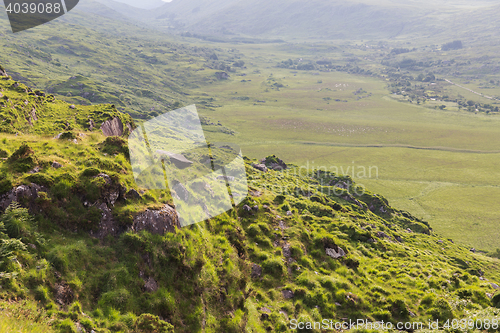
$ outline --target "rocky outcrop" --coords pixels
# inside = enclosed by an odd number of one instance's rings
[[[102,132],[105,136],[122,136],[124,133],[124,129],[123,124],[119,118],[117,117],[116,117],[112,119],[104,122],[103,122],[100,128]]]
[[[101,197],[104,202],[110,206],[114,206],[114,205],[119,198],[124,198],[126,192],[126,188],[125,188],[120,184],[112,180],[110,176],[104,173],[101,173],[93,178],[99,178],[97,177],[103,178],[105,182],[105,186],[101,190]]]
[[[8,75],[4,68],[1,66],[0,67],[0,77],[8,77]]]
[[[33,212],[35,205],[35,201],[38,197],[38,192],[46,192],[47,189],[37,184],[33,183],[29,185],[21,185],[14,188],[5,194],[0,197],[0,211],[3,211],[14,201],[18,202],[27,207]]]
[[[278,171],[287,169],[287,166],[285,162],[279,158],[274,155],[273,156],[269,156],[264,159],[263,158],[260,162],[264,164],[267,168]]]
[[[251,278],[259,278],[262,274],[262,268],[261,266],[257,264],[253,264],[251,270]]]
[[[282,290],[282,294],[285,299],[290,299],[294,297],[294,293],[290,290]]]
[[[154,292],[158,290],[158,283],[151,277],[149,277],[148,280],[145,281],[144,290],[147,292]]]
[[[104,203],[102,203],[96,207],[101,211],[101,219],[98,227],[96,232],[91,231],[90,235],[98,238],[102,239],[109,235],[116,236],[120,234],[120,229],[113,215],[111,209]]]
[[[58,169],[62,167],[63,167],[63,165],[55,161],[51,164],[52,169],[53,168]]]
[[[167,232],[176,232],[176,229],[180,229],[179,217],[175,209],[167,205],[165,205],[162,209],[158,210],[149,210],[149,209],[138,215],[134,218],[134,222],[132,228],[135,232],[139,232],[145,230],[151,233],[163,235]]]
[[[342,248],[338,247],[336,249],[332,248],[326,248],[325,250],[327,255],[333,258],[334,259],[338,259],[344,257],[346,254]]]
[[[263,172],[267,172],[268,169],[267,168],[264,164],[258,164],[254,163],[253,162],[252,167]]]

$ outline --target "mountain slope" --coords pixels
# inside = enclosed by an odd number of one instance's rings
[[[61,332],[172,332],[196,332],[291,331],[292,320],[320,322],[324,319],[342,322],[346,320],[420,321],[471,318],[490,320],[499,313],[493,306],[500,306],[500,296],[493,281],[499,281],[499,260],[489,258],[434,235],[428,224],[390,206],[384,198],[357,187],[348,177],[317,170],[299,171],[292,166],[282,171],[271,168],[281,161],[272,155],[262,161],[268,167],[267,171],[255,161],[246,160],[246,170],[250,185],[249,195],[238,207],[202,223],[179,229],[172,211],[172,195],[169,191],[138,189],[133,180],[126,141],[118,137],[106,137],[83,126],[69,130],[78,140],[56,139],[51,135],[59,129],[47,127],[47,135],[0,134],[0,295],[2,299],[38,300],[38,321]],[[12,87],[13,80],[1,79],[0,86],[10,101],[27,101],[29,106],[38,103],[38,96],[22,86]],[[67,111],[61,118],[76,118],[83,108],[54,101]],[[9,113],[12,108],[8,104],[0,110]],[[100,110],[103,106],[90,106],[88,110]],[[157,229],[158,225],[165,226],[168,232]],[[193,161],[203,156],[186,156]]]

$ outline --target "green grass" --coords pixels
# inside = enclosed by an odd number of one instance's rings
[[[50,318],[49,318],[37,308],[37,304],[33,302],[26,302],[26,301],[18,303],[0,301],[0,305],[2,309],[0,312],[0,332],[7,332],[30,333],[46,332],[49,333],[54,333],[56,332],[51,326]]]
[[[500,199],[498,190],[500,176],[497,166],[500,117],[449,110],[442,111],[398,102],[388,98],[383,82],[379,79],[355,76],[342,73],[321,73],[315,76],[300,71],[294,76],[287,70],[274,68],[264,70],[259,74],[249,74],[244,78],[252,82],[221,84],[203,90],[219,97],[223,107],[209,113],[213,117],[222,119],[239,133],[233,139],[240,143],[245,154],[258,158],[274,153],[288,161],[303,166],[322,166],[352,172],[352,166],[378,169],[378,179],[353,178],[384,195],[397,207],[408,210],[429,221],[436,231],[465,244],[491,251],[500,246],[498,241],[491,232],[496,226],[500,212],[494,202]],[[460,194],[454,197],[452,189],[448,193],[414,189],[431,187],[442,183],[457,189]],[[271,74],[288,86],[277,91],[268,89],[264,84]],[[372,93],[371,97],[355,101],[352,92],[360,88]],[[235,96],[248,96],[248,101],[235,100]],[[479,227],[471,227],[471,220],[477,221]],[[488,198],[477,203],[476,197]],[[348,102],[333,102],[337,98]],[[259,99],[267,103],[257,103]],[[325,102],[324,97],[332,98]]]

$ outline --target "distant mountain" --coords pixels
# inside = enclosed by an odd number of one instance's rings
[[[488,0],[476,1],[472,4],[460,0],[452,2],[444,0],[418,2],[411,0],[398,1],[352,0],[348,1],[332,0],[277,0],[273,1],[255,0],[174,0],[152,10],[142,10],[111,0],[98,0],[121,14],[141,21],[146,24],[179,32],[188,32],[204,35],[216,35],[256,37],[295,39],[377,39],[419,37],[431,37],[440,34],[447,35],[469,34],[471,27],[475,34],[494,30],[496,20],[490,15],[497,12],[497,2]],[[132,0],[119,0],[124,2]]]
[[[145,9],[152,9],[157,8],[162,6],[166,3],[165,2],[161,0],[115,0],[115,2],[123,3],[128,5],[134,7]]]

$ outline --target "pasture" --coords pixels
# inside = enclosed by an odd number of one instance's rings
[[[497,166],[500,155],[500,116],[470,113],[451,106],[444,110],[435,109],[431,101],[420,105],[400,101],[386,90],[387,82],[380,78],[336,72],[293,71],[272,66],[285,56],[275,49],[243,46],[240,50],[249,56],[244,76],[233,76],[227,81],[205,87],[196,93],[214,96],[219,107],[199,109],[201,114],[220,121],[237,133],[232,137],[219,133],[209,134],[209,141],[235,141],[241,145],[244,154],[255,159],[273,154],[299,166],[332,167],[347,171],[348,167],[377,167],[378,178],[355,174],[354,179],[372,191],[386,196],[392,205],[429,221],[437,234],[478,249],[492,251],[500,246],[496,231],[500,224],[500,171]],[[467,95],[466,91],[450,85],[448,89]]]

